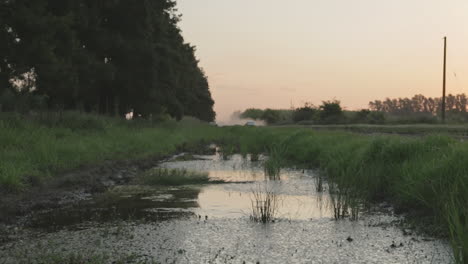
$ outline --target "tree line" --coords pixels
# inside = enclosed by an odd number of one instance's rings
[[[266,110],[251,108],[246,110],[240,114],[240,118],[248,118],[252,119],[263,120],[269,124],[352,124],[356,123],[371,124],[396,124],[429,123],[433,124],[440,122],[439,118],[442,108],[442,99],[429,97],[420,94],[409,98],[401,98],[370,101],[368,109],[363,109],[355,111],[344,110],[341,106],[340,102],[336,100],[324,101],[320,106],[316,106],[310,103],[306,103],[300,107],[289,109],[264,109]],[[463,123],[468,122],[468,97],[464,94],[448,95],[446,98],[446,103],[447,121],[453,123]]]
[[[331,100],[327,101],[323,101],[320,106],[316,106],[310,103],[305,103],[304,106],[292,109],[264,109],[266,110],[251,108],[240,113],[240,117],[246,119],[262,120],[269,124],[290,124],[294,123],[311,124],[335,124],[353,122],[373,122],[375,115],[364,111],[353,113],[353,117],[349,117],[348,113],[342,109],[340,101],[336,100]],[[380,121],[376,119],[376,123]]]
[[[388,98],[382,101],[380,100],[370,101],[369,106],[370,110],[375,111],[396,114],[428,113],[434,115],[436,115],[442,111],[442,98],[425,97],[423,94],[413,96],[412,98],[402,98],[392,99]],[[467,113],[468,97],[464,94],[459,94],[455,95],[449,94],[446,98],[446,111],[454,113]]]
[[[179,119],[184,115],[190,115],[206,121],[214,121],[213,101],[210,93],[206,75],[200,67],[195,56],[195,47],[185,42],[178,27],[179,17],[174,0],[25,0],[0,0],[0,104],[3,111],[13,111],[19,108],[38,108],[52,110],[78,110],[88,112],[123,115],[131,111],[136,115],[143,116],[166,114]]]

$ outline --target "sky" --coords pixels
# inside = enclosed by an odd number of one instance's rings
[[[447,35],[447,93],[468,93],[468,0],[242,0],[178,0],[178,10],[182,15],[180,27],[186,41],[197,47],[196,54],[209,79],[210,87],[215,103],[218,121],[227,120],[234,111],[249,108],[288,108],[302,106],[306,101],[318,105],[324,100],[338,99],[349,110],[367,108],[370,100],[400,97],[410,97],[416,94],[423,94],[427,96],[442,96],[443,37]]]

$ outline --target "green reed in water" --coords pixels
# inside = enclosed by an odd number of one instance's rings
[[[256,222],[267,223],[272,222],[276,215],[278,207],[278,195],[273,185],[270,185],[265,182],[264,185],[259,185],[256,189],[252,190],[251,203],[252,210],[251,219]]]
[[[268,149],[268,157],[266,161],[263,163],[264,167],[265,175],[271,179],[278,179],[280,178],[281,168],[284,166],[285,162],[285,154],[287,150],[287,145],[283,142],[275,144]]]

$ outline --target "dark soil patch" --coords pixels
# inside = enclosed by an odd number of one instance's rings
[[[0,192],[0,224],[18,224],[18,219],[39,210],[53,209],[79,202],[89,196],[90,194],[102,192],[115,185],[128,183],[132,179],[138,174],[155,166],[167,157],[157,156],[138,160],[107,161],[99,165],[89,166],[83,166],[73,170],[59,174],[48,182],[44,183],[40,186],[36,186],[19,193]]]

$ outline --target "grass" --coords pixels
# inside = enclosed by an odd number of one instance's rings
[[[460,137],[464,137],[468,136],[468,126],[461,124],[416,124],[394,125],[383,125],[361,124],[345,124],[341,125],[288,125],[288,127],[299,128],[307,128],[317,130],[346,131],[358,133],[370,134],[374,133],[393,134],[416,135],[445,134]]]
[[[320,168],[327,182],[337,184],[337,188],[353,199],[350,203],[357,201],[374,202],[385,200],[394,204],[397,210],[428,219],[437,229],[450,237],[457,260],[461,263],[468,260],[468,171],[468,144],[447,135],[431,134],[437,132],[451,133],[462,136],[467,130],[465,126],[385,126],[385,131],[402,133],[406,131],[428,136],[408,137],[376,134],[368,135],[334,131],[316,131],[306,127],[246,127],[240,126],[219,128],[203,124],[194,120],[185,120],[181,122],[170,121],[159,123],[144,121],[129,121],[99,116],[65,113],[23,117],[13,114],[0,115],[0,189],[22,190],[57,176],[62,171],[85,165],[98,164],[104,160],[137,159],[153,156],[162,157],[176,152],[195,150],[202,144],[214,142],[220,144],[227,157],[234,152],[264,154],[273,157],[279,152],[277,163],[271,165],[275,169],[294,165],[306,168]],[[366,126],[362,129],[378,130],[377,126]],[[276,150],[278,145],[286,146],[280,151]]]
[[[176,186],[192,184],[203,184],[211,182],[207,172],[200,172],[190,171],[183,169],[154,168],[144,173],[138,177],[138,181],[142,184],[147,185],[161,185]]]
[[[248,128],[233,127],[230,131],[238,134],[241,147],[248,151],[250,145],[254,149],[263,148],[266,152],[278,142],[286,142],[287,148],[282,155],[283,159],[283,166],[295,165],[307,168],[319,168],[329,183],[337,184],[337,188],[349,198],[347,208],[351,207],[350,216],[357,213],[355,205],[361,202],[377,202],[385,200],[394,204],[397,211],[406,212],[415,217],[431,223],[429,230],[448,235],[453,244],[454,252],[461,264],[468,259],[468,221],[468,211],[466,205],[468,201],[468,143],[457,140],[450,136],[433,134],[419,137],[409,137],[386,135],[366,135],[335,131],[314,131],[307,128],[278,127],[274,128]],[[253,141],[252,137],[258,140]]]
[[[276,215],[278,207],[278,195],[273,185],[270,185],[266,183],[263,185],[259,185],[256,189],[252,190],[251,206],[252,210],[251,219],[256,222],[267,223],[273,221]]]
[[[35,116],[23,116],[16,114],[0,114],[0,190],[13,191],[20,191],[49,180],[64,171],[74,169],[81,166],[97,164],[106,160],[135,160],[150,157],[162,157],[182,151],[197,151],[201,145],[214,141],[223,137],[222,130],[191,119],[186,119],[181,122],[169,121],[157,123],[146,121],[131,121],[99,116],[65,112],[61,114],[52,113]]]
[[[345,183],[330,182],[328,185],[328,189],[330,198],[331,206],[333,210],[334,214],[334,218],[337,220],[342,219],[348,217],[352,220],[358,220],[359,215],[363,202],[357,194],[353,192],[352,187]]]
[[[468,200],[460,200],[459,196],[456,191],[450,194],[448,203],[446,205],[446,220],[448,224],[450,235],[452,239],[451,243],[454,250],[455,259],[456,259],[458,263],[463,263],[464,260],[468,260],[468,218],[467,214],[468,210]],[[458,191],[466,190],[466,182],[460,182]]]
[[[271,179],[280,179],[281,168],[284,167],[284,155],[287,149],[287,146],[285,142],[280,142],[273,145],[269,148],[267,150],[268,156],[269,154],[268,159],[263,163],[264,167],[265,175]]]

